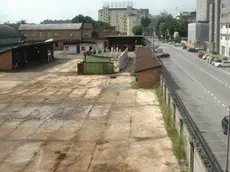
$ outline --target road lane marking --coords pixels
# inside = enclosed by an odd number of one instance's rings
[[[176,59],[171,58],[172,61],[182,70],[191,78],[192,78],[193,82],[194,81],[203,88],[204,88],[205,91],[210,95],[212,96],[210,97],[213,97],[215,101],[219,104],[225,109],[228,111],[229,111],[227,107],[226,109],[227,106],[223,103],[215,96],[206,88],[196,79],[188,72],[180,65],[174,60]]]
[[[177,51],[177,55],[181,56],[182,58],[195,66],[207,74],[212,78],[215,80],[216,80],[227,87],[230,88],[230,85],[227,84],[222,81],[223,80],[218,79],[210,73],[205,70],[193,62],[189,60],[179,53]]]

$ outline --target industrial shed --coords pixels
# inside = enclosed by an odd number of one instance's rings
[[[137,48],[136,53],[135,70],[138,84],[140,88],[153,88],[153,87],[158,85],[159,83],[161,69],[162,65],[160,61],[156,58],[155,58],[151,49],[148,45],[147,47],[143,47]]]
[[[41,43],[21,45],[4,47],[5,48],[0,48],[0,70],[13,70],[17,64],[19,69],[20,68],[22,69],[32,65],[39,65],[43,63],[47,63],[53,60],[53,44],[54,43],[51,42],[47,43]]]
[[[108,36],[105,38],[107,38],[109,43],[108,47],[110,48],[113,47],[117,47],[122,50],[120,51],[125,51],[126,48],[128,48],[128,51],[134,51],[135,49],[135,45],[142,45],[144,41],[145,38],[143,36],[139,35],[132,36],[118,35],[114,35],[112,36]]]
[[[46,42],[35,43],[31,43],[25,44],[21,42],[21,38],[18,32],[13,28],[9,26],[5,25],[0,25],[0,70],[8,71],[13,70],[17,65],[17,69],[20,68],[24,68],[27,66],[37,64],[35,65],[40,64],[45,62],[49,62],[53,60],[53,42],[54,41],[50,40]]]

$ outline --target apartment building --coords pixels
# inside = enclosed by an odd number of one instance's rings
[[[82,42],[86,42],[91,40],[92,36],[93,27],[91,23],[69,23],[67,24],[21,24],[19,28],[20,34],[25,36],[25,41],[28,42],[37,42],[44,41],[50,39],[54,39],[55,43],[55,49],[63,49],[64,44],[74,44],[78,45]]]
[[[132,32],[133,27],[137,25],[138,21],[137,15],[133,14],[130,14],[127,18],[127,35],[129,36],[133,36],[134,35],[133,30]]]
[[[221,0],[220,7],[220,40],[220,54],[224,56],[230,56],[230,1],[228,0]]]
[[[128,17],[131,15],[135,15],[136,17],[135,21],[137,21],[138,22],[134,25],[139,25],[142,17],[149,17],[149,10],[147,9],[136,9],[131,6],[121,7],[123,8],[118,7],[108,6],[104,6],[103,8],[98,11],[98,17],[99,21],[107,22],[108,23],[112,26],[116,27],[116,30],[120,32],[121,35],[127,35],[127,34],[129,31],[131,26],[128,26]]]

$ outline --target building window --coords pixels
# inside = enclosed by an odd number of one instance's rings
[[[31,34],[31,37],[35,37],[35,35],[33,31]]]
[[[77,31],[76,33],[76,37],[78,37],[79,36]]]
[[[24,33],[24,37],[27,37],[27,33]]]
[[[50,37],[51,36],[50,32],[47,32],[47,37]]]
[[[39,36],[42,37],[43,36],[42,32],[39,32]]]
[[[225,46],[222,46],[221,48],[222,52],[221,50],[223,57],[225,54]]]
[[[88,36],[88,32],[84,32],[84,36]]]
[[[62,32],[62,37],[66,37],[66,32]]]
[[[54,32],[54,37],[58,37],[58,33],[56,32]]]
[[[58,42],[55,42],[55,46],[57,49],[58,46]]]
[[[72,32],[68,35],[71,37],[73,37],[73,32]]]

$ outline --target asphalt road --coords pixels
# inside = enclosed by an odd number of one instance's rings
[[[184,50],[180,47],[174,47],[170,45],[162,44],[161,46],[165,52],[170,53],[171,57],[168,59],[163,59],[162,61],[165,66],[171,74],[175,80],[178,87],[177,90],[178,95],[180,96],[185,105],[187,109],[203,135],[223,169],[225,169],[226,163],[227,140],[227,136],[222,133],[221,124],[222,118],[228,114],[228,109],[230,98],[230,76],[225,70],[213,67],[197,57],[197,53],[191,53]]]

